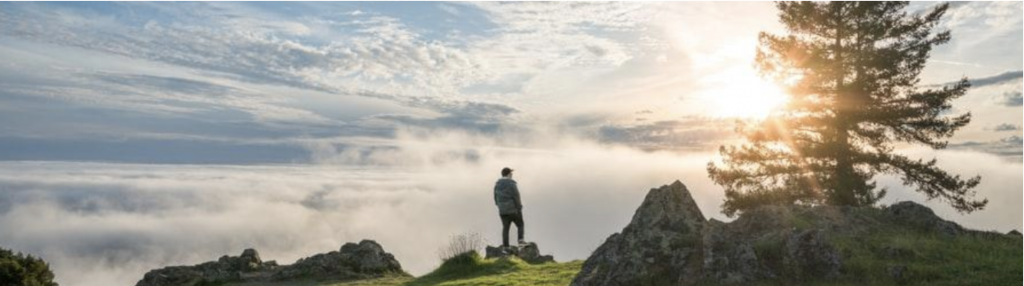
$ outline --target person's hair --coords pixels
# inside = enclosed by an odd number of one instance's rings
[[[504,177],[508,176],[511,172],[512,174],[512,169],[506,167],[501,170],[501,175]]]

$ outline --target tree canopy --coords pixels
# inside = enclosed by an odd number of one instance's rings
[[[57,286],[57,283],[53,282],[54,276],[46,262],[30,255],[16,254],[9,250],[0,248],[0,285],[40,286]]]
[[[962,178],[938,168],[935,160],[912,159],[893,151],[897,144],[924,145],[936,149],[944,148],[948,137],[971,121],[970,113],[952,114],[951,101],[964,95],[970,85],[966,77],[951,85],[929,88],[919,88],[919,76],[934,46],[946,43],[951,39],[949,30],[936,31],[936,26],[950,5],[942,3],[921,13],[906,13],[907,2],[778,2],[779,18],[788,33],[780,35],[761,32],[757,49],[756,66],[765,77],[769,77],[783,85],[789,95],[788,102],[761,122],[743,125],[737,129],[746,139],[741,145],[720,147],[721,163],[709,162],[707,169],[712,180],[725,188],[724,213],[730,216],[747,209],[766,204],[821,204],[860,206],[875,204],[886,193],[872,179],[878,174],[898,175],[905,185],[912,186],[929,198],[943,200],[959,211],[969,212],[983,208],[988,200],[976,200],[973,188],[979,184],[980,176]]]

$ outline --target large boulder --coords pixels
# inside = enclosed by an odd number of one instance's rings
[[[536,264],[550,262],[555,262],[553,256],[549,255],[542,255],[536,243],[532,242],[528,242],[521,245],[510,245],[506,250],[499,246],[487,246],[485,250],[486,256],[484,257],[488,259],[495,258],[499,258],[511,256],[517,257],[524,261],[532,264]]]
[[[191,266],[173,266],[149,271],[135,286],[185,286],[219,284],[238,282],[255,282],[301,280],[350,280],[377,277],[389,273],[404,273],[398,261],[389,253],[385,252],[381,246],[372,240],[364,240],[357,244],[349,243],[342,246],[340,250],[301,259],[294,264],[281,266],[274,261],[263,262],[256,249],[247,249],[239,256],[223,256],[217,260]]]
[[[314,277],[342,279],[359,279],[372,277],[382,274],[402,271],[400,263],[389,253],[385,252],[379,244],[371,240],[363,240],[359,244],[347,243],[339,250],[323,254],[318,254],[298,260],[295,264],[290,265],[274,274],[274,280],[285,280]]]
[[[945,220],[939,217],[929,208],[920,204],[910,201],[903,201],[894,204],[886,208],[885,212],[891,216],[893,220],[910,226],[916,228],[931,231],[949,236],[955,236],[965,233],[965,229],[959,225],[953,222]]]
[[[614,285],[689,284],[700,278],[702,235],[705,219],[688,190],[680,181],[675,182],[650,191],[630,222],[621,233],[613,234],[587,259],[579,273],[572,282],[572,285]]]

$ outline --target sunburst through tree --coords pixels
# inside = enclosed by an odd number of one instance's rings
[[[787,34],[777,35],[762,32],[755,63],[763,75],[783,83],[790,97],[786,105],[758,123],[738,128],[747,141],[737,146],[721,146],[721,163],[709,162],[707,169],[712,180],[725,188],[724,213],[731,216],[750,208],[766,204],[821,204],[858,206],[875,204],[885,193],[885,189],[878,189],[873,179],[878,174],[893,174],[929,197],[943,200],[962,213],[982,209],[988,200],[976,200],[973,188],[980,183],[980,177],[962,178],[936,167],[936,160],[915,160],[893,152],[897,143],[921,144],[937,149],[945,148],[947,138],[970,121],[970,113],[952,115],[951,101],[965,94],[970,85],[966,78],[947,86],[924,89],[918,87],[920,74],[932,48],[950,41],[950,31],[934,31],[949,5],[942,4],[916,15],[904,12],[908,2],[781,2],[776,4]]]

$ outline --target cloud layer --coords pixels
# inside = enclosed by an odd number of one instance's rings
[[[646,189],[681,178],[699,193],[703,208],[714,209],[718,197],[704,181],[701,158],[571,143],[545,150],[498,147],[469,147],[465,142],[485,142],[489,139],[450,135],[397,150],[373,151],[362,161],[377,168],[339,165],[226,166],[19,162],[0,163],[0,230],[0,239],[6,247],[38,255],[51,262],[61,283],[75,281],[75,285],[124,285],[133,283],[149,268],[202,262],[249,247],[258,248],[263,257],[289,263],[302,256],[337,249],[342,243],[366,238],[378,240],[414,274],[423,274],[437,265],[436,249],[446,243],[449,235],[476,231],[493,243],[500,228],[490,192],[499,170],[506,165],[516,167],[526,207],[527,236],[561,259],[582,259],[608,235],[625,225]],[[324,162],[350,162],[349,154],[322,153]]]
[[[537,136],[545,139],[497,140],[489,136],[457,132],[401,132],[401,142],[414,142],[392,148],[351,151],[325,150],[316,153],[319,165],[172,165],[54,162],[0,162],[0,239],[6,247],[38,255],[51,262],[60,282],[76,281],[76,285],[130,285],[150,268],[203,262],[250,247],[258,248],[264,257],[288,264],[303,256],[335,249],[345,242],[367,238],[379,240],[412,274],[423,274],[439,264],[436,252],[453,233],[478,232],[492,243],[499,241],[500,225],[492,202],[491,189],[501,167],[514,166],[524,197],[527,237],[561,260],[584,259],[602,240],[625,225],[648,189],[680,179],[691,189],[706,216],[726,220],[719,212],[722,194],[706,177],[704,167],[712,153],[645,152],[630,148],[602,145],[563,137]],[[942,165],[959,174],[983,176],[978,194],[993,201],[986,210],[964,216],[936,201],[928,203],[941,215],[974,228],[1002,231],[1021,228],[1020,188],[1021,165],[986,154],[909,150],[913,156],[939,156]],[[884,203],[905,199],[924,200],[894,179],[880,178],[891,194]]]

